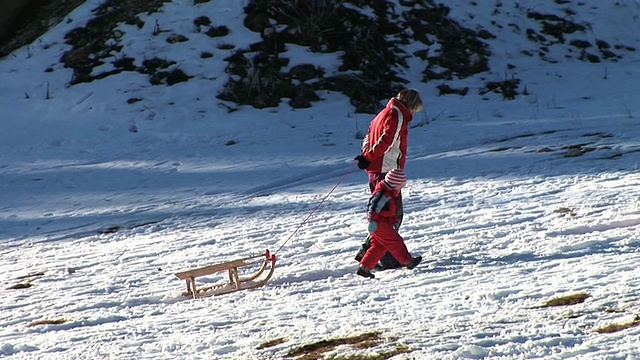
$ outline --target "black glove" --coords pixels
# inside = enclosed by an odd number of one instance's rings
[[[357,167],[363,170],[364,170],[368,168],[370,166],[371,162],[364,157],[364,155],[360,154],[353,159],[358,162]]]

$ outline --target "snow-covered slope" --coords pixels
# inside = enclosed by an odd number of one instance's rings
[[[172,44],[150,35],[155,24],[177,32],[191,32],[192,19],[203,13],[231,29],[234,44],[246,47],[260,37],[242,26],[242,1],[172,2],[156,13],[144,14],[145,27],[122,25],[127,56],[182,59],[179,66],[195,77],[173,86],[152,86],[146,75],[129,71],[100,80],[70,86],[72,71],[61,66],[65,33],[88,22],[100,1],[88,1],[38,41],[0,61],[0,270],[4,289],[0,307],[0,355],[12,359],[261,359],[304,358],[293,351],[310,352],[322,340],[342,339],[306,358],[373,356],[398,359],[527,358],[636,359],[638,327],[611,333],[598,332],[608,324],[638,324],[639,189],[638,54],[630,48],[638,45],[637,1],[571,3],[539,1],[524,5],[489,2],[448,1],[452,18],[470,29],[486,29],[497,37],[486,41],[492,51],[491,72],[451,81],[452,86],[471,88],[468,96],[438,96],[437,81],[421,83],[421,65],[415,57],[405,73],[425,99],[426,109],[413,120],[410,137],[409,184],[405,191],[406,218],[401,232],[411,252],[426,258],[417,269],[377,272],[375,281],[356,277],[353,257],[366,233],[364,211],[368,195],[365,174],[352,165],[361,143],[356,134],[366,131],[371,115],[355,113],[346,96],[328,91],[310,109],[294,109],[285,104],[260,110],[226,103],[214,97],[226,81],[223,52],[203,61],[198,55],[207,44],[194,33],[188,43]],[[184,286],[174,272],[262,253],[267,248],[279,257],[273,279],[263,288],[193,301],[180,296]],[[567,43],[546,45],[527,40],[527,28],[540,32],[541,23],[525,16],[531,10],[590,24],[589,31],[566,35],[572,39],[607,41],[621,58],[597,63],[579,60],[581,51]],[[518,78],[528,91],[507,102],[498,94],[478,94],[485,82]],[[548,301],[565,295],[585,301],[573,305],[544,307]],[[331,69],[336,57],[312,55],[317,63]],[[364,333],[371,341],[355,346],[346,341]],[[289,53],[310,56],[303,48],[291,46]]]

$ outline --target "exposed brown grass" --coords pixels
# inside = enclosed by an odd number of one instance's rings
[[[278,338],[276,339],[271,340],[261,343],[257,348],[255,348],[259,350],[269,348],[283,343],[287,341],[286,340],[285,338]]]
[[[28,282],[24,283],[19,283],[11,286],[6,289],[8,290],[25,289],[33,286],[33,284],[32,284]]]
[[[553,298],[549,300],[539,307],[540,308],[552,307],[572,305],[578,304],[583,302],[592,295],[582,292],[580,293],[572,294],[564,296]]]
[[[397,355],[410,353],[412,350],[405,346],[401,346],[396,348],[389,351],[376,354],[366,354],[362,355],[358,354],[347,356],[339,356],[334,359],[337,360],[386,360],[391,358]]]
[[[383,343],[384,339],[381,336],[381,332],[376,331],[352,336],[323,340],[296,348],[290,351],[283,356],[288,357],[294,357],[298,360],[313,360],[322,359],[326,353],[334,350],[340,346],[351,346],[357,349],[370,349]],[[336,360],[385,360],[400,354],[409,353],[413,350],[405,346],[400,346],[385,352],[370,354],[357,354],[335,357]]]
[[[560,215],[576,216],[576,212],[572,209],[567,207],[563,207],[556,210],[555,209],[555,213],[562,214]]]
[[[20,276],[16,278],[16,279],[20,280],[35,277],[44,276],[45,274],[45,272],[35,272],[37,273],[33,273],[25,275]]]
[[[64,319],[42,319],[44,320],[40,320],[32,322],[28,324],[27,323],[27,327],[31,327],[45,325],[56,325],[65,323],[68,320]]]
[[[612,333],[621,331],[630,328],[635,327],[640,325],[640,318],[637,314],[632,320],[624,323],[612,324],[597,328],[594,330],[598,333]]]

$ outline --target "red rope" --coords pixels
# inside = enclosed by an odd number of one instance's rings
[[[307,216],[298,226],[295,230],[284,242],[278,249],[274,254],[274,255],[278,253],[291,239],[301,228],[312,216],[332,193],[344,180],[354,169],[357,163],[356,161],[342,177],[334,186],[325,196],[317,206]]]

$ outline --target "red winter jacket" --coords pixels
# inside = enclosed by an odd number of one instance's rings
[[[367,217],[368,221],[383,222],[394,224],[398,222],[397,212],[399,191],[390,189],[385,181],[380,181],[376,187],[370,198],[367,209]]]
[[[365,170],[369,173],[385,173],[392,169],[399,169],[404,170],[406,160],[407,148],[408,125],[414,116],[407,107],[399,100],[392,98],[385,107],[371,122],[368,134],[364,138],[362,146],[362,154],[371,162],[370,166]]]

